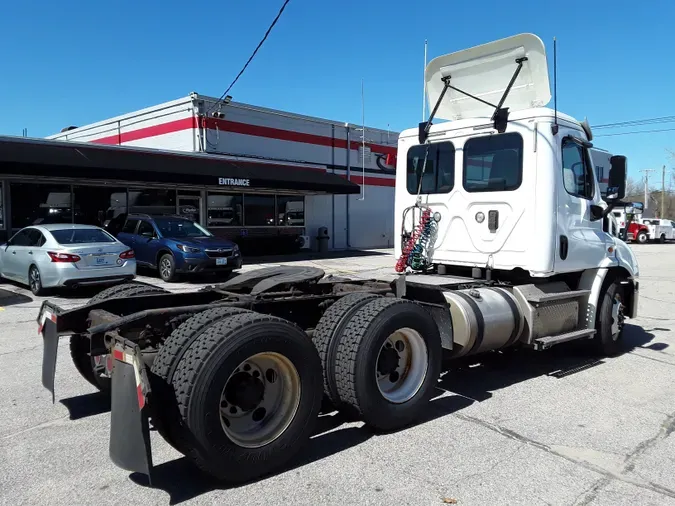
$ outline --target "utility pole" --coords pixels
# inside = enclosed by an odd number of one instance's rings
[[[661,204],[661,210],[659,218],[663,219],[665,215],[665,185],[666,167],[667,166],[663,165],[662,172],[662,183]]]
[[[649,182],[648,184],[649,176],[649,172],[653,172],[656,170],[654,169],[641,169],[640,172],[643,172],[645,175],[644,197],[644,210],[648,210],[649,193],[648,195],[649,187]]]

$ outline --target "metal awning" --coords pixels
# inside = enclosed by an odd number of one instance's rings
[[[360,194],[359,186],[338,175],[327,173],[322,168],[308,168],[253,161],[234,161],[218,155],[135,148],[124,146],[104,146],[88,143],[0,136],[0,175],[53,177],[95,180],[114,180],[152,183],[198,185],[238,191],[272,190],[332,194]]]

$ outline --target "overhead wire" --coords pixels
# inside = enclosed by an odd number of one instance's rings
[[[278,21],[290,0],[285,0],[278,13],[265,33],[263,37],[243,67],[228,87],[219,98],[212,106],[207,113],[210,112],[220,104],[244,72],[266,40],[271,31]]]
[[[662,116],[664,117],[659,117],[635,120],[624,121],[620,122],[595,125],[592,126],[593,129],[607,129],[620,128],[632,126],[640,126],[656,124],[669,123],[675,122],[675,116]]]
[[[615,136],[630,135],[648,133],[655,133],[662,132],[675,131],[675,128],[668,128],[664,129],[656,129],[644,130],[624,132],[605,134],[598,134],[594,137],[602,137]]]

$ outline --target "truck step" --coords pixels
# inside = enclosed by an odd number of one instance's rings
[[[573,291],[566,291],[562,292],[546,293],[538,291],[533,293],[527,294],[526,300],[532,304],[548,303],[577,298],[590,294],[590,290],[575,290]]]
[[[582,329],[558,335],[541,337],[534,340],[533,342],[535,350],[543,350],[549,348],[554,345],[579,339],[592,337],[596,333],[596,329]]]

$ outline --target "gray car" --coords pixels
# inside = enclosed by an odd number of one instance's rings
[[[34,295],[41,295],[48,288],[111,284],[133,279],[136,274],[136,261],[133,251],[103,229],[94,226],[71,224],[46,224],[26,227],[18,232],[6,243],[0,246],[0,276],[29,286]]]

